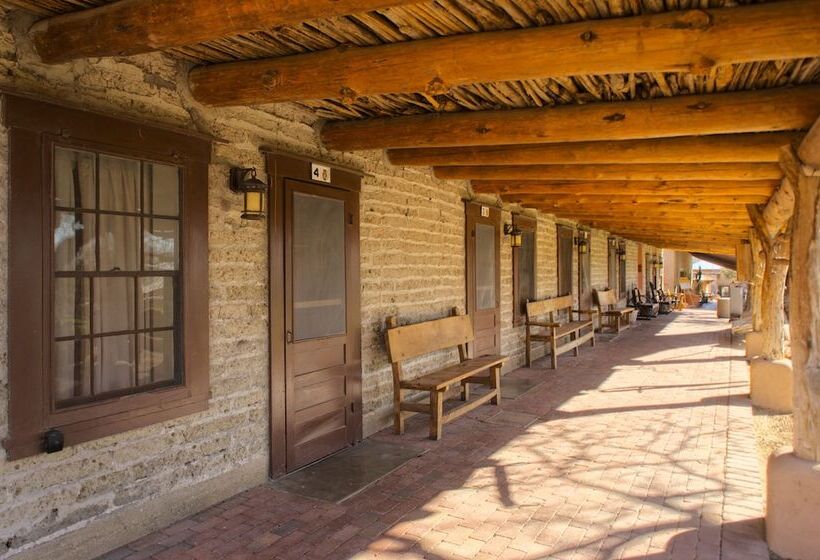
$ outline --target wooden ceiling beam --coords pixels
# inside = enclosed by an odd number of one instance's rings
[[[704,234],[712,232],[722,234],[742,235],[749,229],[749,224],[732,223],[730,222],[724,223],[722,227],[708,227],[702,221],[699,225],[697,222],[669,221],[658,220],[653,222],[653,226],[657,229],[668,229],[672,232],[675,228],[686,230],[695,229],[699,228]],[[626,220],[619,220],[607,221],[604,217],[596,216],[574,216],[567,214],[557,214],[556,218],[591,224],[594,223],[596,228],[607,230],[613,230],[620,227],[626,228],[642,227],[637,219],[632,221]],[[546,213],[550,212],[546,210],[542,211]]]
[[[604,203],[616,205],[625,204],[639,205],[649,203],[684,204],[693,204],[727,206],[731,206],[751,204],[765,204],[769,199],[769,195],[681,195],[677,196],[661,195],[633,195],[629,194],[617,195],[610,194],[604,195],[599,194],[587,195],[565,194],[542,194],[532,195],[502,194],[501,197],[503,201],[521,204],[556,203],[568,205],[584,206],[588,204],[600,204]]]
[[[708,180],[740,181],[757,180],[778,180],[784,175],[778,163],[711,163],[709,164],[609,164],[587,165],[525,165],[503,166],[451,166],[434,168],[435,176],[441,179],[496,180],[595,181],[660,181],[685,180],[689,181]]]
[[[479,193],[520,195],[533,194],[624,195],[691,195],[695,196],[713,194],[771,195],[779,184],[779,180],[745,181],[597,181],[592,182],[578,181],[520,181],[498,180],[474,180],[471,185],[474,192]]]
[[[711,243],[697,240],[677,242],[675,241],[667,241],[649,238],[633,238],[627,237],[633,241],[662,248],[688,252],[697,252],[727,255],[734,255],[736,243],[724,242],[719,242]]]
[[[277,1],[237,0],[121,0],[101,6],[47,18],[35,24],[30,32],[35,48],[44,62],[55,63],[90,57],[125,56],[210,41],[237,34],[294,24],[319,18],[326,18],[416,3],[419,0],[299,0]]]
[[[662,164],[748,162],[778,162],[779,149],[798,140],[803,134],[792,132],[736,134],[606,142],[579,142],[567,143],[435,148],[408,148],[388,149],[387,154],[391,164],[406,166],[493,165],[584,164]]]
[[[321,138],[325,147],[341,151],[409,147],[431,147],[607,141],[703,135],[799,130],[809,128],[820,113],[820,85],[701,95],[688,95],[637,101],[607,102],[524,109],[417,115],[400,117],[328,122],[321,129]]]
[[[738,8],[704,9],[606,19],[517,30],[476,33],[368,47],[354,47],[262,60],[201,67],[191,73],[192,93],[202,103],[219,106],[240,105],[332,98],[347,100],[381,94],[423,92],[429,95],[444,93],[453,87],[467,84],[576,75],[642,72],[708,72],[718,65],[767,60],[804,58],[820,55],[820,40],[812,30],[820,26],[816,5],[810,0],[793,1]]]
[[[633,206],[627,208],[611,207],[580,208],[569,208],[540,204],[531,204],[525,206],[558,216],[596,219],[626,219],[649,220],[661,222],[665,218],[677,222],[703,224],[710,220],[726,224],[743,224],[750,227],[751,221],[746,214],[721,210],[713,210],[709,211],[689,208],[683,209],[653,207],[649,205]]]
[[[525,206],[558,216],[567,217],[596,219],[603,219],[610,216],[613,220],[634,218],[632,219],[656,220],[660,223],[665,218],[674,218],[675,222],[703,224],[707,221],[719,221],[725,224],[742,224],[747,226],[751,225],[751,221],[744,215],[724,211],[696,212],[691,210],[665,209],[643,205],[639,207],[619,208],[601,208],[578,210],[571,208],[537,204],[531,204]]]
[[[661,228],[656,225],[638,224],[623,224],[606,222],[602,222],[591,220],[580,220],[579,222],[594,228],[615,232],[628,232],[632,234],[651,234],[656,235],[660,234],[667,235],[671,237],[680,236],[702,235],[713,236],[736,237],[748,237],[748,228],[712,229],[697,228],[692,226],[675,226],[663,225]]]

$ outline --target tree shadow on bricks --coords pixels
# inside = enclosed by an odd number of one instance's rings
[[[259,486],[193,517],[182,530],[177,523],[160,533],[176,534],[175,559],[387,558],[453,560],[461,558],[672,558],[700,550],[704,559],[713,546],[760,549],[759,521],[750,511],[749,520],[724,524],[725,472],[730,396],[747,391],[728,374],[736,350],[729,347],[726,325],[715,320],[683,320],[702,312],[690,310],[625,332],[616,343],[583,348],[579,357],[560,357],[558,370],[526,369],[508,375],[543,374],[545,381],[515,400],[503,400],[500,406],[483,406],[445,426],[442,441],[427,440],[427,416],[410,417],[404,437],[384,430],[373,437],[429,450],[342,504],[329,504]],[[685,353],[703,352],[707,359],[680,373]],[[508,411],[516,421],[532,415],[532,422],[500,422],[498,412]],[[660,351],[665,358],[647,364],[641,360]],[[687,390],[703,391],[702,398],[693,400]],[[141,552],[131,544],[134,559]]]

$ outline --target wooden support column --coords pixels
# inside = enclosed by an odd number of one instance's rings
[[[748,206],[754,229],[760,238],[765,265],[761,289],[760,315],[762,339],[761,357],[772,360],[784,358],[784,299],[787,275],[789,270],[790,248],[789,241],[790,233],[788,220],[775,229],[774,224],[765,222],[764,215],[765,211],[756,206]],[[786,186],[791,193],[790,182],[785,179],[782,188]],[[769,233],[773,228],[775,233]]]
[[[754,228],[750,228],[749,238],[751,246],[753,274],[751,282],[752,286],[751,294],[752,310],[752,322],[754,331],[759,333],[762,329],[762,317],[761,313],[762,303],[762,284],[765,273],[766,263],[761,240],[760,239]]]
[[[792,355],[794,378],[794,450],[797,457],[820,464],[820,120],[817,121],[799,148],[799,164],[796,186],[792,238],[792,273],[790,281],[791,299],[790,307]]]

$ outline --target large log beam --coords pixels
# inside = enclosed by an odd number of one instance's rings
[[[722,195],[706,194],[697,196],[687,195],[673,196],[661,194],[657,195],[610,194],[604,195],[600,194],[584,195],[555,193],[528,195],[506,194],[501,195],[502,200],[522,204],[556,203],[581,206],[592,203],[630,204],[657,203],[664,203],[703,204],[724,206],[731,205],[762,204],[769,200],[769,195]]]
[[[326,123],[320,132],[325,147],[343,151],[389,148],[521,144],[625,140],[684,136],[798,130],[810,127],[820,112],[820,86],[812,86],[702,95],[691,95],[639,101],[596,103],[543,108],[419,115],[412,116]]]
[[[721,216],[727,219],[735,218],[749,224],[749,220],[745,213],[745,207],[741,206],[737,208],[720,208],[705,206],[695,203],[644,203],[640,204],[622,203],[617,204],[601,203],[588,203],[581,205],[569,205],[544,201],[528,203],[531,207],[560,209],[566,212],[572,212],[578,215],[589,214],[596,214],[602,212],[615,216],[622,212],[629,213],[642,211],[647,218],[669,214],[681,215],[685,217],[690,216],[696,220],[702,220],[708,216]]]
[[[747,228],[739,227],[720,227],[698,228],[696,224],[679,224],[671,223],[661,224],[659,223],[652,226],[647,226],[645,221],[641,223],[639,220],[631,221],[614,221],[601,218],[580,218],[576,220],[601,230],[626,230],[640,232],[653,233],[657,234],[658,232],[710,234],[736,236],[740,238],[747,238]]]
[[[658,181],[685,180],[689,181],[708,180],[742,181],[759,180],[776,180],[784,175],[778,163],[715,163],[711,164],[610,164],[588,165],[527,165],[505,166],[454,166],[434,168],[435,176],[441,179],[514,180],[578,181]]]
[[[44,62],[57,63],[85,57],[124,56],[198,43],[222,38],[230,35],[297,23],[318,18],[332,17],[414,3],[419,0],[297,0],[275,1],[241,0],[121,0],[98,7],[49,18],[36,23],[31,30],[32,41]]]
[[[194,95],[201,102],[213,105],[241,105],[328,98],[352,99],[359,96],[408,92],[442,93],[454,86],[475,83],[577,75],[641,72],[686,72],[707,73],[716,66],[754,61],[810,57],[820,55],[820,38],[812,31],[820,25],[817,7],[812,0],[797,0],[774,5],[664,13],[581,22],[520,30],[477,33],[379,46],[341,49],[257,61],[233,63],[199,68],[190,74]]]
[[[779,162],[779,148],[796,140],[801,135],[791,132],[734,134],[609,142],[582,142],[547,144],[430,148],[388,149],[387,154],[392,164],[406,166],[493,165],[582,164],[663,164],[749,162]]]
[[[487,193],[503,195],[546,194],[609,195],[663,195],[672,196],[727,195],[734,194],[771,196],[780,182],[775,180],[751,181],[604,181],[587,182],[483,180],[474,180],[471,184],[473,191],[477,193]]]

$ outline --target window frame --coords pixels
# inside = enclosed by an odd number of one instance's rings
[[[10,461],[43,452],[43,434],[52,428],[62,431],[66,447],[208,409],[209,389],[208,316],[200,311],[208,308],[208,172],[212,140],[203,135],[75,109],[16,95],[3,95],[3,122],[8,129],[9,147],[8,313],[9,341],[9,434],[3,443]],[[179,329],[183,375],[182,383],[56,408],[51,360],[52,336],[53,271],[52,266],[53,238],[52,226],[53,152],[59,146],[179,166],[181,181],[180,234],[182,249],[180,256],[181,281]]]
[[[556,276],[556,286],[557,296],[560,297],[573,294],[573,266],[575,245],[574,244],[575,228],[561,224],[556,224],[556,253],[557,257]],[[561,249],[562,245],[562,238],[569,239],[566,255],[562,255]],[[562,272],[567,273],[567,278],[568,286],[563,286],[569,291],[562,291]],[[567,270],[562,264],[562,256],[567,260]]]
[[[520,296],[520,274],[519,269],[521,260],[520,253],[523,248],[513,248],[512,253],[513,285],[513,326],[519,326],[523,325],[526,319],[526,314],[519,304]],[[537,219],[517,214],[512,215],[512,224],[523,231],[531,232],[533,236],[533,262],[532,289],[533,297],[537,297],[537,274],[538,268],[537,263],[538,247],[537,236]]]

